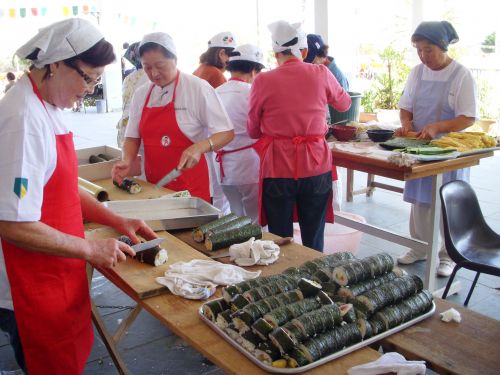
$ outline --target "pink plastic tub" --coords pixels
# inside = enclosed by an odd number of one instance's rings
[[[324,249],[324,254],[331,254],[337,252],[348,251],[355,255],[358,252],[361,239],[363,233],[355,229],[336,223],[332,224],[327,222],[325,226]],[[365,218],[359,215],[345,212],[338,212],[351,219],[362,223],[366,223]],[[294,242],[301,244],[301,238],[299,224],[294,222]]]

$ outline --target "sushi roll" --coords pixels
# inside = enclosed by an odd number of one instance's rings
[[[120,184],[118,182],[113,180],[113,184],[119,188],[128,192],[131,194],[136,194],[142,191],[142,186],[131,178],[125,177]]]

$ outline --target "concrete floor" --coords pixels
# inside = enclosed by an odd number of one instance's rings
[[[144,375],[175,374],[223,374],[223,372],[170,332],[148,313],[142,311],[120,344],[119,348],[131,373]],[[364,216],[368,222],[402,233],[408,233],[409,205],[403,202],[400,194],[378,189],[374,193],[372,197],[356,196],[351,203],[343,203],[342,210]],[[94,108],[89,108],[86,113],[78,113],[66,112],[68,123],[75,136],[76,148],[92,147],[106,144],[116,146],[116,131],[115,126],[121,113],[96,114]],[[471,180],[479,199],[486,219],[493,229],[500,233],[500,199],[498,195],[500,156],[499,152],[494,157],[482,160],[480,165],[472,169]],[[134,305],[134,302],[103,277],[97,273],[93,280],[91,293],[111,333]],[[470,309],[496,319],[500,319],[500,278],[482,275],[479,280],[469,305]],[[97,333],[95,343],[84,374],[109,375],[118,373]],[[363,257],[385,250],[395,257],[405,252],[405,248],[363,233],[359,249],[358,256]],[[17,368],[10,345],[4,336],[0,334],[0,370],[13,370]],[[460,270],[456,279],[462,282],[462,290],[456,295],[450,296],[449,300],[462,304],[475,274],[466,270]],[[408,272],[423,276],[425,269],[425,262],[405,267]],[[361,188],[366,180],[366,174],[355,173],[355,188]],[[448,278],[438,278],[438,286],[444,286]],[[345,183],[345,169],[340,172]],[[395,184],[395,180],[386,180],[385,182]],[[376,180],[384,182],[382,177]]]

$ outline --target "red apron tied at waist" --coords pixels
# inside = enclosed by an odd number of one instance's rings
[[[226,150],[220,149],[222,150],[215,151],[216,155],[215,159],[219,164],[221,180],[221,184],[225,175],[223,165],[223,155],[240,151],[247,149],[253,148],[255,144],[251,144],[237,149],[231,150]]]

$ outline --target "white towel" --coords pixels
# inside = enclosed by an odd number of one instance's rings
[[[215,293],[215,289],[217,285],[229,285],[258,277],[262,271],[253,272],[247,271],[237,266],[226,264],[211,260],[194,259],[188,262],[178,262],[171,265],[163,277],[156,278],[156,282],[167,287],[172,293],[190,299],[206,299]]]
[[[400,375],[416,375],[425,374],[426,368],[425,361],[408,361],[401,355],[395,352],[391,352],[383,355],[375,361],[361,365],[355,366],[348,370],[348,375],[373,375],[394,372]]]
[[[272,241],[266,240],[257,240],[254,237],[243,243],[231,245],[229,249],[230,260],[235,262],[238,266],[267,265],[274,263],[279,257],[280,251],[280,247]]]

